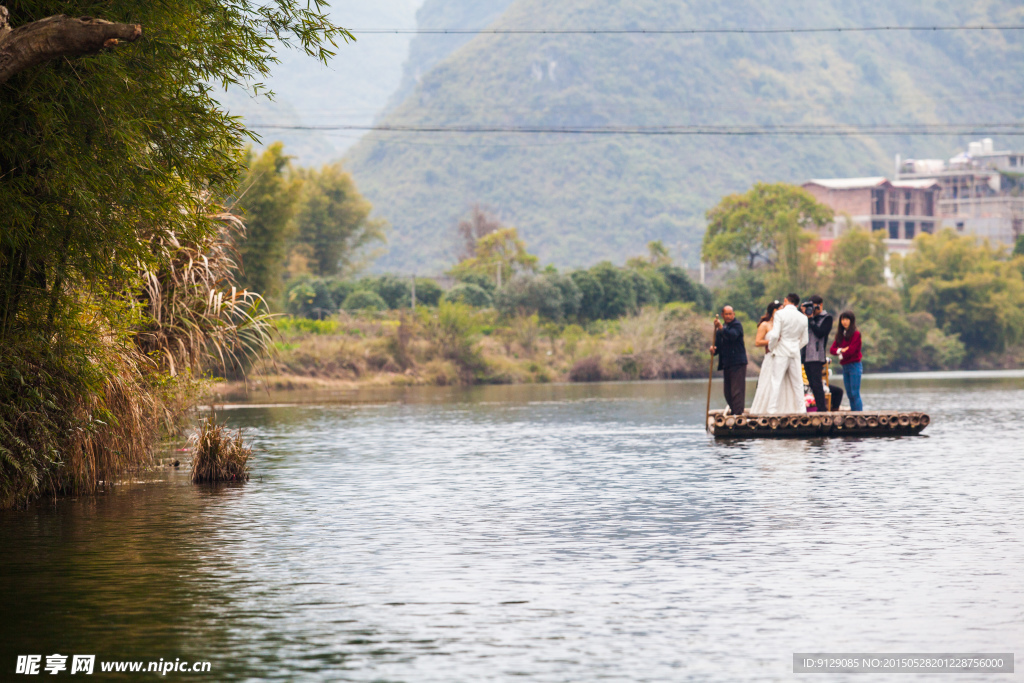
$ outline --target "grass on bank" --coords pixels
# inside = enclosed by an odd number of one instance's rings
[[[502,318],[492,309],[481,309],[458,303],[442,302],[437,308],[419,309],[414,317],[408,311],[340,313],[330,319],[318,321],[295,318],[278,319],[278,338],[274,346],[277,370],[281,376],[319,380],[392,385],[446,385],[530,383],[699,377],[706,373],[706,349],[712,322],[708,314],[695,312],[691,304],[670,304],[661,309],[650,307],[618,320],[593,322],[587,325],[546,323],[533,314]]]
[[[253,450],[244,444],[241,429],[232,435],[223,425],[217,423],[214,416],[203,419],[197,431],[190,439],[192,454],[192,483],[245,482],[250,478],[248,463]]]

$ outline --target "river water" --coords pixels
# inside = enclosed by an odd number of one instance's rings
[[[791,673],[793,652],[1015,652],[1020,672],[1024,650],[1024,372],[866,378],[863,391],[868,408],[924,409],[932,415],[932,425],[919,437],[715,443],[701,428],[706,388],[700,382],[412,389],[360,403],[316,403],[221,410],[220,417],[248,431],[260,451],[247,486],[195,487],[185,471],[161,470],[99,496],[39,504],[26,511],[0,513],[2,679],[10,679],[17,654],[95,654],[98,660],[210,660],[212,674],[169,674],[180,680],[385,681],[783,681],[807,677]],[[993,680],[990,676],[957,675],[956,680]],[[904,674],[891,680],[930,680]]]

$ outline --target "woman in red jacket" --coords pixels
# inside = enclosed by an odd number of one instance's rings
[[[849,398],[851,410],[856,411],[863,411],[863,405],[860,394],[861,379],[863,372],[861,346],[862,346],[861,333],[856,329],[855,314],[848,310],[841,313],[839,320],[839,329],[830,349],[830,354],[839,356],[843,374],[844,385]]]

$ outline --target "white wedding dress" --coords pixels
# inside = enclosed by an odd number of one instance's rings
[[[790,304],[776,311],[773,327],[767,336],[769,351],[761,371],[760,380],[751,414],[785,414],[806,412],[799,350],[808,343],[808,325],[806,316]],[[757,402],[762,395],[762,382],[764,386],[762,403]]]
[[[774,354],[766,349],[766,353],[761,366],[759,377],[753,402],[749,410],[750,415],[767,414],[772,394],[775,390],[772,381],[773,367],[775,360]]]

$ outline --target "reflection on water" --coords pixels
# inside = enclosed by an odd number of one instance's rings
[[[690,382],[407,390],[388,394],[383,403],[253,407],[222,412],[232,425],[248,427],[261,451],[254,480],[243,487],[193,488],[184,472],[163,472],[100,497],[66,501],[0,516],[0,583],[5,589],[0,667],[11,674],[16,654],[97,654],[100,659],[211,659],[215,680],[477,681],[482,680],[790,680],[793,651],[1013,651],[1024,635],[1024,496],[1019,485],[1024,433],[1024,377],[1002,374],[994,378],[866,379],[863,390],[869,407],[926,409],[934,420],[923,437],[711,442],[702,429],[705,386]]]

